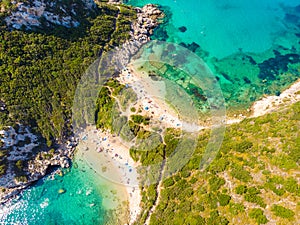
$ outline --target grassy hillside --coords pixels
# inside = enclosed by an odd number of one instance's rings
[[[232,125],[227,128],[224,141],[217,157],[205,172],[198,170],[201,157],[208,141],[209,133],[205,132],[200,135],[197,149],[188,164],[177,173],[163,182],[158,204],[150,220],[150,224],[198,224],[264,224],[268,222],[279,224],[299,224],[300,196],[299,171],[300,155],[300,102],[284,110],[254,119],[246,119],[242,123]],[[142,189],[143,198],[142,202],[143,212],[136,224],[143,224],[147,217],[149,210],[157,198],[157,185],[151,185]]]

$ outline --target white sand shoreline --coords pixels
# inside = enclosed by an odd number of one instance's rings
[[[120,206],[120,204],[126,201],[128,202],[129,212],[129,224],[132,224],[140,213],[140,209],[139,205],[141,200],[141,196],[139,188],[138,175],[136,171],[137,165],[132,159],[129,154],[129,149],[121,144],[118,137],[115,137],[107,132],[97,131],[95,126],[91,126],[86,129],[81,138],[80,144],[78,146],[78,150],[80,157],[86,161],[97,173],[99,175],[101,180],[109,186],[111,190],[117,190],[117,197],[119,201],[119,204],[111,204],[111,198],[106,200],[107,205],[103,205],[106,209],[115,209]]]
[[[250,108],[249,111],[251,113],[250,116],[238,115],[237,117],[233,118],[227,118],[226,123],[228,125],[241,122],[243,119],[250,118],[254,118],[258,117],[280,110],[280,109],[292,104],[300,101],[300,79],[297,80],[297,81],[292,84],[286,89],[278,96],[272,95],[261,97],[263,98],[259,100],[254,102]]]
[[[111,183],[118,188],[121,201],[127,200],[129,204],[129,224],[132,224],[137,218],[141,212],[140,203],[142,198],[139,187],[139,175],[137,171],[138,163],[134,162],[129,153],[130,145],[126,144],[120,137],[111,134],[107,131],[98,131],[94,126],[89,128],[84,132],[85,137],[82,137],[83,141],[79,141],[84,144],[81,151],[85,158],[95,170]],[[174,112],[167,113],[168,107],[159,101],[156,101],[153,95],[147,94],[148,89],[143,87],[143,82],[139,82],[140,79],[148,79],[133,71],[131,67],[130,70],[123,72],[118,80],[123,84],[129,84],[136,93],[138,97],[137,104],[144,109],[146,104],[148,109],[144,111],[153,111],[153,117],[157,120],[159,115],[165,114],[164,126],[172,127],[176,128],[180,122]],[[274,111],[280,108],[280,107],[300,101],[300,93],[296,93],[300,91],[300,79],[287,89],[278,96],[267,96],[254,103],[251,108],[251,114],[249,117],[241,116],[227,120],[226,124],[240,123],[243,119],[258,117]],[[199,130],[208,128],[210,127],[198,127]],[[143,94],[139,91],[143,89]]]
[[[300,79],[297,80],[297,81],[293,83],[290,87],[285,90],[278,96],[266,96],[261,99],[261,100],[254,102],[254,103],[251,108],[252,109],[252,113],[251,117],[258,117],[272,112],[278,109],[278,108],[286,106],[297,102],[300,101]]]

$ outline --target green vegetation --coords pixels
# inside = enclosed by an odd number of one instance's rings
[[[34,31],[17,30],[9,31],[3,21],[4,14],[0,15],[1,20],[0,27],[0,102],[6,104],[6,110],[0,112],[0,126],[4,127],[9,125],[14,126],[18,122],[31,127],[33,132],[41,136],[40,141],[46,143],[49,149],[71,133],[71,111],[76,87],[82,76],[91,63],[103,53],[125,42],[129,35],[131,22],[136,18],[135,10],[126,6],[116,6],[100,3],[98,9],[89,13],[90,17],[86,17],[86,11],[80,9],[77,15],[81,25],[76,28],[69,29],[59,26],[54,26],[50,29],[38,28]],[[111,122],[105,113],[98,112],[98,126],[110,127]],[[0,156],[0,174],[4,175],[7,167],[6,156]],[[100,96],[107,96],[97,101],[109,101],[107,94],[108,90],[104,88],[101,92],[107,92]],[[0,6],[11,7],[9,1],[2,1]],[[21,168],[21,163],[17,162],[16,169]],[[26,140],[18,144],[26,145]],[[117,88],[113,88],[113,84],[109,85],[117,92]],[[49,158],[52,154],[44,156]],[[1,154],[6,152],[1,150]],[[102,110],[111,110],[107,108]]]
[[[0,167],[0,176],[4,175],[6,173],[7,165],[6,163],[2,161]]]
[[[232,170],[230,174],[235,178],[241,181],[246,182],[250,181],[252,178],[250,174],[247,170],[244,170],[244,168],[242,166],[235,164],[233,165],[232,166]]]
[[[272,208],[272,212],[277,216],[283,218],[291,218],[296,214],[291,210],[289,209],[279,205],[273,205]]]
[[[227,224],[232,221],[240,221],[240,224],[250,224],[254,221],[258,224],[264,224],[268,222],[269,215],[275,220],[285,219],[296,225],[300,199],[300,186],[297,181],[300,161],[300,140],[299,135],[300,103],[296,103],[284,111],[267,115],[254,119],[247,119],[240,123],[228,127],[223,143],[217,156],[206,170],[200,172],[198,168],[210,135],[209,131],[201,132],[193,155],[185,166],[162,182],[162,188],[158,206],[151,217],[150,224]],[[66,29],[61,27],[34,32],[6,30],[3,23],[3,15],[0,15],[1,26],[0,31],[0,101],[7,105],[7,109],[0,112],[0,126],[13,125],[17,122],[32,126],[34,132],[42,136],[50,149],[58,141],[70,133],[70,126],[71,110],[75,89],[83,73],[92,62],[103,53],[124,42],[129,36],[131,21],[136,18],[134,10],[124,6],[118,7],[101,3],[98,11],[89,18],[84,18],[79,28]],[[176,150],[182,134],[179,129],[167,129],[162,135],[146,129],[150,119],[141,115],[141,110],[131,107],[130,112],[137,113],[129,118],[118,114],[130,102],[136,101],[136,97],[130,89],[126,89],[115,80],[111,78],[100,91],[96,104],[97,108],[94,117],[98,128],[108,129],[129,141],[136,139],[136,147],[129,150],[131,157],[146,167],[155,163],[159,164]],[[135,224],[144,224],[149,211],[157,198],[157,183],[142,188],[142,213]],[[188,93],[198,97],[196,105],[203,105],[207,100],[202,90],[190,83]],[[17,175],[16,180],[22,183],[28,179],[21,172],[27,162],[15,161],[13,167]],[[7,155],[9,151],[0,149],[0,177],[7,171]],[[169,67],[165,77],[175,77],[179,81],[185,75]],[[293,201],[294,204],[285,207],[276,204],[281,201],[286,202]],[[54,149],[40,156],[47,159],[52,157]],[[12,7],[10,1],[2,1],[0,5],[6,8]]]
[[[142,115],[133,115],[132,114],[131,119],[134,123],[139,124],[149,125],[150,119],[151,118],[140,116]]]
[[[7,163],[6,156],[8,151],[6,150],[2,150],[0,146],[0,176],[4,175],[6,172],[7,167]],[[0,142],[1,144],[3,143],[1,142]]]
[[[236,193],[241,195],[246,193],[247,191],[247,186],[245,185],[240,185],[236,187],[236,189],[235,187]]]
[[[109,88],[107,87],[102,87],[99,93],[99,97],[97,98],[96,107],[96,126],[99,130],[99,128],[106,129],[112,129],[112,115],[113,107],[115,102],[113,98],[109,95],[111,95],[111,92]]]
[[[242,204],[238,203],[234,203],[230,202],[229,205],[229,212],[234,216],[239,215],[237,214],[244,213],[245,211],[245,206]]]
[[[297,116],[300,111],[300,103],[296,103],[283,111],[252,119],[247,119],[240,123],[232,125],[227,128],[223,143],[216,158],[205,171],[199,171],[199,164],[209,138],[209,131],[203,131],[199,137],[197,147],[189,162],[178,172],[164,180],[159,203],[150,220],[150,224],[227,224],[232,221],[237,221],[241,224],[266,224],[269,219],[280,221],[284,219],[289,220],[291,224],[296,224],[296,218],[298,219],[296,212],[299,208],[300,196],[300,186],[296,179],[300,161],[299,154],[299,121]],[[143,224],[149,208],[149,202],[142,203],[148,206],[143,208],[143,215],[138,220],[136,224]],[[173,137],[165,132],[164,137],[165,143],[176,142],[180,136]],[[280,201],[291,202],[289,208],[273,204]],[[148,189],[146,185],[143,189],[143,196],[148,194]],[[170,152],[176,148],[171,147]],[[284,155],[285,160],[280,161]],[[266,215],[272,215],[268,219]]]
[[[131,103],[135,102],[137,97],[133,90],[129,88],[125,88],[125,86],[120,84],[117,80],[112,78],[104,82],[103,86],[100,91],[96,103],[96,110],[95,114],[96,126],[99,129],[106,129],[110,130],[114,133],[119,134],[126,140],[130,141],[135,137],[140,129],[140,124],[149,125],[149,118],[145,118],[140,115],[132,115],[129,121],[127,117],[123,116],[119,116],[121,111],[126,111],[126,106]]]
[[[218,201],[219,199],[220,206],[224,206],[228,205],[231,199],[231,197],[229,195],[225,194],[219,194],[218,197]]]
[[[251,147],[252,149],[253,143],[249,141],[243,141],[241,142],[236,144],[236,149],[237,151],[242,153],[250,149]]]
[[[253,219],[258,223],[256,224],[266,224],[268,221],[262,210],[258,208],[253,208],[255,209],[251,209],[249,212],[249,217]]]
[[[164,139],[162,139],[161,135],[155,132],[147,131],[139,124],[141,123],[148,124],[148,119],[143,117],[137,116],[132,117],[136,122],[131,121],[129,124],[133,133],[136,134],[137,139],[136,140],[136,146],[130,149],[130,153],[135,161],[140,161],[144,165],[149,165],[160,162],[174,152],[178,144],[179,137],[180,135],[180,131],[176,129],[172,129],[168,128],[165,132]],[[185,175],[189,176],[189,173]]]
[[[57,138],[61,138],[68,132],[70,124],[65,122],[71,117],[71,108],[75,89],[78,82],[85,70],[101,52],[109,49],[114,45],[111,41],[121,44],[125,41],[124,37],[116,30],[123,30],[123,33],[129,33],[130,28],[122,23],[130,23],[134,16],[133,9],[121,7],[127,13],[118,18],[119,10],[116,6],[101,4],[101,8],[99,8],[99,16],[89,19],[88,25],[80,28],[85,29],[83,35],[77,37],[71,40],[57,36],[58,30],[54,29],[53,34],[33,33],[21,31],[7,31],[4,29],[0,30],[0,67],[1,79],[0,86],[1,100],[7,104],[7,112],[0,114],[0,124],[11,125],[17,121],[30,125],[36,128],[36,132],[40,132],[51,144],[50,140]]]
[[[252,203],[255,203],[264,208],[265,206],[266,208],[266,204],[264,202],[263,198],[258,195],[261,194],[260,190],[259,190],[255,187],[249,187],[244,197],[245,200]]]
[[[20,160],[19,159],[16,163],[16,167],[20,170],[22,170],[23,166],[23,162]]]
[[[27,178],[26,176],[16,176],[15,179],[18,183],[19,182],[26,183],[28,179]]]
[[[220,178],[216,176],[213,177],[209,179],[210,191],[215,191],[219,190],[221,186],[225,184],[225,180],[222,178]]]

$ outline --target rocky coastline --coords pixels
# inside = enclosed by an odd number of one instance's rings
[[[124,66],[128,65],[132,57],[138,53],[142,46],[150,41],[150,38],[153,33],[154,29],[158,27],[160,23],[162,23],[165,16],[163,12],[159,9],[157,5],[151,4],[147,4],[141,8],[137,7],[134,8],[136,12],[137,17],[136,21],[132,23],[131,28],[132,31],[130,33],[131,38],[124,43],[121,47],[116,48],[113,52],[113,58],[112,60],[115,65],[115,70],[123,70]]]
[[[46,175],[49,168],[53,167],[68,168],[71,166],[71,160],[77,145],[77,140],[73,136],[68,138],[65,142],[61,144],[56,149],[47,150],[47,147],[40,141],[38,136],[32,133],[29,127],[19,124],[18,123],[17,128],[9,127],[5,127],[5,129],[0,131],[0,140],[2,144],[1,151],[9,151],[5,159],[6,161],[6,172],[0,178],[0,186],[2,189],[0,193],[0,204],[2,204],[14,197],[22,190]],[[35,156],[31,160],[33,152],[37,151],[39,149]]]
[[[18,195],[21,191],[40,179],[47,175],[48,169],[51,167],[69,168],[77,145],[79,140],[73,136],[69,137],[64,140],[54,149],[38,152],[33,159],[29,160],[29,154],[35,147],[40,147],[37,139],[34,134],[29,133],[34,137],[30,140],[31,148],[25,146],[26,154],[22,156],[22,151],[19,147],[14,150],[20,155],[14,155],[11,160],[13,166],[9,165],[7,169],[6,174],[0,177],[0,187],[2,187],[2,191],[0,193],[0,204],[3,204]],[[164,14],[158,9],[156,5],[148,4],[141,8],[135,8],[137,15],[137,19],[132,25],[131,37],[121,48],[122,54],[115,56],[120,57],[117,61],[122,62],[123,66],[128,64],[132,56],[136,54],[142,46],[148,42],[153,31],[159,24],[159,19],[163,18]],[[21,137],[12,127],[6,128],[11,131],[7,133],[3,132],[3,137],[2,142],[6,140],[9,146],[4,146],[3,149],[8,148],[14,149],[14,145],[20,143],[16,140]],[[28,160],[24,166],[22,176],[17,176],[13,169],[12,169],[19,160]],[[109,1],[113,4],[117,4],[120,1]],[[29,128],[21,125],[25,129],[29,130]],[[7,141],[8,137],[10,137],[9,141]]]

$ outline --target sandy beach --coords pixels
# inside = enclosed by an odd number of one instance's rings
[[[107,131],[97,130],[95,126],[88,126],[81,135],[77,154],[91,166],[99,175],[104,182],[113,189],[117,190],[117,197],[119,203],[127,201],[129,209],[129,224],[133,223],[141,212],[140,206],[141,196],[139,186],[139,175],[137,171],[139,164],[133,161],[129,153],[129,149],[134,143],[124,141],[118,136]],[[131,87],[138,97],[135,102],[125,106],[125,111],[123,106],[119,106],[121,113],[129,118],[133,114],[137,114],[127,109],[135,107],[139,114],[151,118],[150,123],[144,128],[151,130],[153,127],[163,129],[172,127],[192,132],[196,132],[204,128],[196,124],[189,121],[182,121],[180,114],[165,101],[165,92],[166,88],[164,82],[155,82],[147,75],[134,71],[133,66],[129,69],[125,68],[118,79],[120,83]],[[118,203],[105,206],[108,208],[116,208]],[[108,203],[115,197],[108,197]]]
[[[278,96],[266,96],[261,99],[261,100],[257,101],[253,104],[251,108],[252,113],[251,117],[256,117],[261,116],[274,111],[281,107],[283,107],[297,102],[300,101],[300,79],[297,81],[284,91]]]
[[[96,130],[96,126],[90,126],[82,134],[80,143],[78,148],[82,158],[87,161],[92,168],[100,175],[107,184],[116,189],[119,202],[128,202],[129,212],[129,224],[133,223],[139,215],[141,211],[140,205],[141,197],[139,186],[139,175],[137,171],[139,164],[133,161],[129,153],[129,149],[134,143],[126,142],[119,137],[107,131]],[[179,112],[164,101],[165,91],[165,86],[164,82],[154,82],[148,75],[135,71],[133,66],[124,69],[118,79],[120,83],[132,88],[137,96],[136,101],[127,106],[125,111],[123,106],[119,106],[121,113],[129,118],[131,114],[136,114],[127,109],[134,107],[142,115],[151,118],[150,124],[145,128],[158,127],[164,129],[168,127],[177,128],[189,131],[196,132],[202,129],[211,128],[208,126],[201,126],[196,123],[190,124],[181,120]],[[300,80],[299,80],[278,96],[267,96],[254,103],[251,109],[251,117],[258,117],[276,110],[280,107],[296,102],[300,100]],[[229,118],[225,124],[237,123],[248,117],[240,115],[235,118]],[[116,205],[106,206],[109,207],[116,207]]]
[[[154,80],[146,73],[137,69],[138,65],[129,64],[128,67],[123,70],[119,78],[117,78],[121,84],[127,85],[133,89],[137,95],[138,100],[135,107],[142,110],[142,115],[150,117],[151,119],[152,126],[158,125],[164,128],[168,127],[181,129],[185,131],[192,132],[198,131],[206,127],[200,125],[200,120],[197,118],[198,114],[197,109],[190,105],[191,100],[189,96],[185,93],[183,89],[179,89],[178,86],[164,79],[160,81]],[[170,94],[174,94],[177,99],[171,99]],[[179,91],[182,96],[178,96]]]
[[[85,131],[81,137],[81,140],[79,145],[77,154],[91,166],[99,176],[102,183],[107,185],[107,193],[103,194],[108,198],[104,202],[104,207],[107,209],[115,209],[125,202],[128,202],[129,214],[129,224],[132,224],[139,214],[140,210],[139,203],[140,205],[141,197],[138,182],[138,175],[136,170],[137,164],[132,159],[129,154],[129,149],[121,143],[118,137],[115,137],[107,132],[102,132],[98,130],[93,126],[89,126]]]

